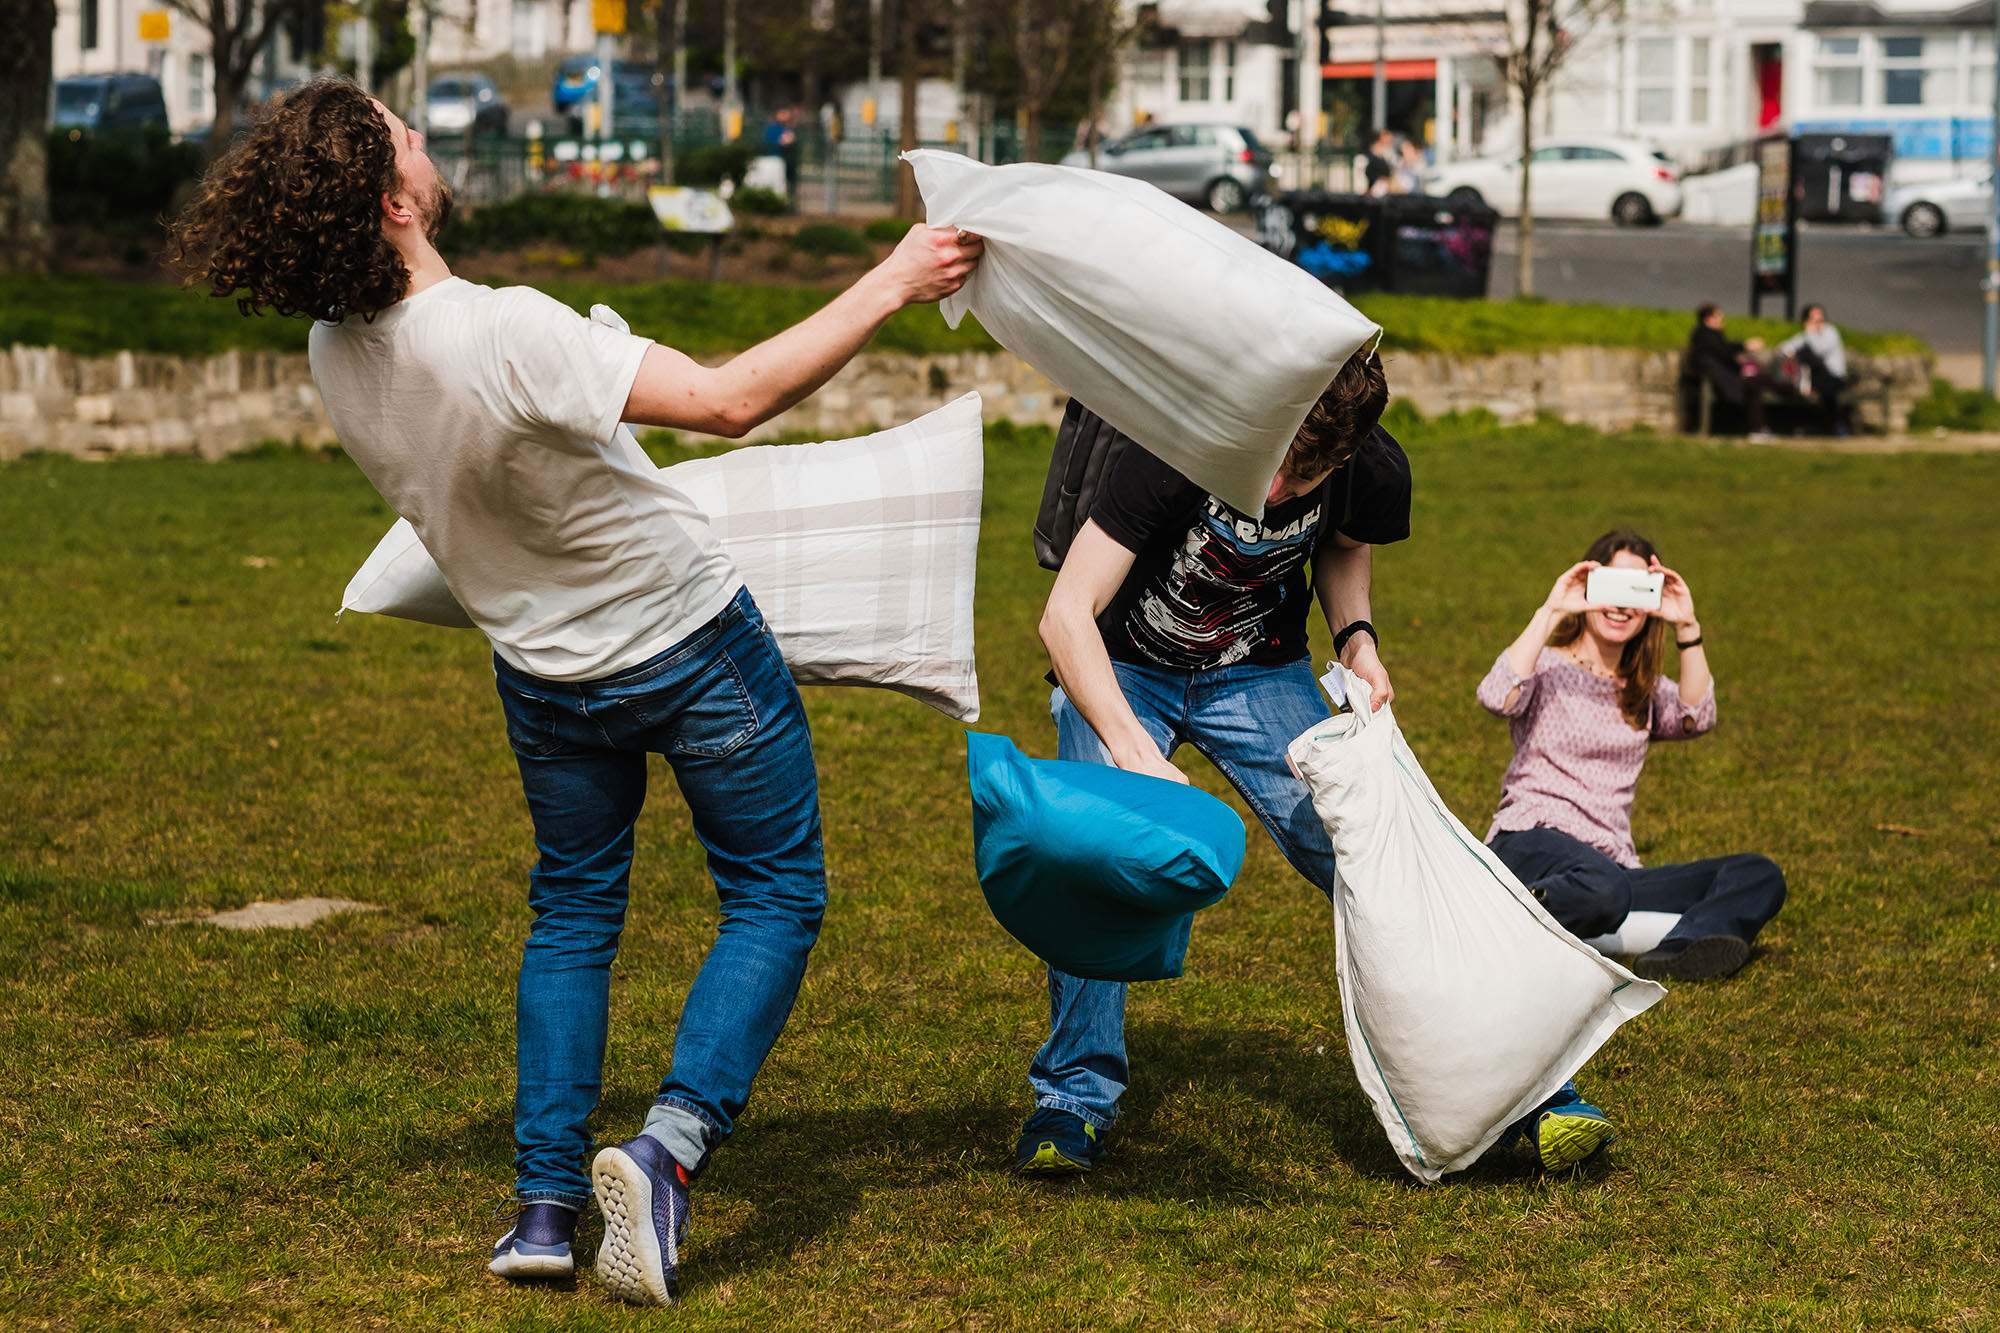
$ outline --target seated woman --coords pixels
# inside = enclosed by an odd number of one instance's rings
[[[1763,350],[1763,340],[1753,337],[1740,344],[1729,340],[1722,331],[1726,317],[1718,305],[1708,301],[1697,308],[1697,323],[1691,332],[1684,358],[1685,374],[1694,381],[1707,381],[1719,401],[1741,410],[1752,441],[1765,442],[1771,438],[1766,426],[1763,401],[1764,387],[1759,366],[1753,354]]]
[[[1807,372],[1810,393],[1820,404],[1832,433],[1839,437],[1848,436],[1849,428],[1840,397],[1847,384],[1848,371],[1843,342],[1838,328],[1828,321],[1822,304],[1807,304],[1803,313],[1804,331],[1782,343],[1777,350],[1782,355],[1794,357]]]
[[[1584,939],[1617,931],[1630,911],[1681,913],[1678,924],[1633,966],[1639,976],[1704,980],[1729,975],[1745,964],[1759,929],[1778,912],[1786,896],[1783,874],[1769,858],[1749,853],[1669,867],[1641,868],[1629,827],[1635,784],[1652,741],[1689,739],[1708,731],[1715,723],[1714,688],[1689,590],[1678,574],[1661,566],[1652,543],[1634,532],[1608,533],[1555,582],[1547,600],[1478,686],[1478,700],[1488,711],[1510,719],[1515,752],[1487,843],[1565,928]],[[1602,565],[1660,572],[1666,581],[1656,613],[1592,604],[1586,598],[1587,576]],[[1672,625],[1682,670],[1679,685],[1660,672],[1667,627]]]

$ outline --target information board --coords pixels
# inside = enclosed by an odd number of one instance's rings
[[[1766,295],[1783,295],[1785,319],[1794,319],[1797,284],[1797,208],[1794,188],[1794,151],[1789,136],[1779,135],[1759,140],[1756,145],[1757,179],[1757,202],[1752,234],[1750,314],[1760,315],[1762,300]]]

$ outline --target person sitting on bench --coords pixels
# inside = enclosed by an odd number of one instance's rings
[[[1832,433],[1842,439],[1850,433],[1841,398],[1848,381],[1848,370],[1841,333],[1827,319],[1823,305],[1814,302],[1804,308],[1804,331],[1782,343],[1778,348],[1779,354],[1793,357],[1808,374],[1808,391],[1820,404]]]
[[[1718,400],[1742,409],[1751,440],[1762,442],[1772,438],[1766,428],[1763,407],[1763,380],[1756,360],[1747,354],[1763,350],[1763,340],[1754,337],[1741,344],[1728,340],[1723,334],[1724,315],[1719,306],[1707,301],[1697,308],[1697,323],[1690,336],[1686,353],[1686,369],[1691,378],[1709,383]]]

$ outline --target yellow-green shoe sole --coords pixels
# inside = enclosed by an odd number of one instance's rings
[[[1617,1137],[1614,1127],[1605,1120],[1594,1116],[1565,1115],[1559,1109],[1543,1113],[1537,1123],[1537,1144],[1540,1158],[1545,1168],[1552,1171],[1568,1169],[1580,1165],[1614,1141]]]
[[[1023,1175],[1055,1176],[1087,1173],[1091,1168],[1089,1164],[1078,1162],[1060,1152],[1053,1142],[1041,1142],[1034,1156],[1017,1164],[1017,1171]]]

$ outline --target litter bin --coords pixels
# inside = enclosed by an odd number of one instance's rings
[[[1481,300],[1486,294],[1496,213],[1489,206],[1415,195],[1370,196],[1297,190],[1264,199],[1258,209],[1259,242],[1347,296],[1383,290]]]
[[[1893,154],[1893,136],[1875,133],[1806,133],[1795,136],[1793,146],[1794,188],[1798,193],[1798,217],[1803,220],[1883,222],[1882,203]]]
[[[1392,195],[1378,201],[1383,205],[1382,237],[1386,272],[1385,291],[1478,300],[1486,297],[1497,213],[1491,206],[1416,195]]]

